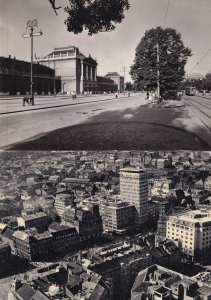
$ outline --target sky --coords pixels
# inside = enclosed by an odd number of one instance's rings
[[[0,0],[0,56],[10,56],[30,62],[30,39],[22,38],[22,34],[26,32],[26,24],[28,20],[38,19],[38,30],[42,29],[43,35],[34,38],[34,52],[37,56],[46,55],[53,51],[53,47],[59,47],[71,45],[77,46],[84,55],[90,55],[98,61],[98,75],[102,76],[109,72],[116,71],[123,76],[123,67],[127,67],[126,72],[126,81],[130,80],[129,70],[133,62],[135,55],[135,49],[143,36],[146,30],[160,26],[164,26],[165,15],[168,7],[168,11],[166,18],[165,27],[169,27],[174,28],[181,33],[184,45],[192,49],[193,56],[189,58],[186,68],[186,73],[198,73],[205,74],[211,71],[211,38],[210,34],[211,22],[211,0],[130,0],[131,8],[125,13],[125,18],[121,24],[118,24],[115,30],[111,32],[105,32],[89,37],[86,31],[81,34],[75,35],[67,31],[64,21],[67,15],[62,9],[58,10],[58,17],[53,10],[48,0]],[[56,0],[56,6],[62,5],[63,8],[68,5],[69,0]]]

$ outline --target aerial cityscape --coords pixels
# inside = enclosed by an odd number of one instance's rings
[[[65,152],[53,151],[13,151],[0,153],[1,161],[0,180],[1,184],[0,197],[0,273],[1,299],[132,299],[181,299],[209,299],[211,292],[211,235],[211,153],[200,151],[193,152],[189,151],[146,152],[136,151],[69,151]]]

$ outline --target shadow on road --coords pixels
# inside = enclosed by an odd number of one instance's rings
[[[183,126],[184,122],[180,122],[180,120],[187,120],[191,125],[191,119],[186,110],[182,108],[169,109],[161,108],[150,108],[139,106],[141,107],[122,110],[116,110],[103,112],[87,119],[85,122],[78,125],[70,126],[49,132],[28,140],[7,147],[6,150],[109,150],[113,149],[122,150],[132,150],[130,149],[148,150],[211,150],[205,139],[201,138],[203,135],[204,128],[198,125],[191,129],[195,132],[190,132]]]

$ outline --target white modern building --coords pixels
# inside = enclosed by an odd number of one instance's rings
[[[136,168],[123,168],[125,169],[120,169],[120,198],[123,202],[127,202],[135,206],[136,210],[136,222],[139,223],[147,222],[148,220],[149,197],[148,196],[148,181],[146,172],[144,169]]]
[[[210,251],[211,247],[211,210],[200,209],[202,210],[195,210],[186,212],[186,213],[175,216],[171,216],[167,222],[166,231],[166,238],[174,240],[179,240],[181,243],[182,251],[186,254],[194,259],[202,259],[206,257]]]

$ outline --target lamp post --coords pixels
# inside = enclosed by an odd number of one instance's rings
[[[160,60],[159,51],[159,44],[157,41],[157,97],[159,102],[160,98],[160,75],[159,64]]]
[[[26,29],[28,29],[29,27],[30,33],[28,34],[23,34],[22,36],[23,38],[27,38],[30,37],[31,39],[31,71],[30,78],[31,76],[30,84],[30,88],[31,102],[33,106],[34,104],[33,86],[33,37],[35,36],[39,36],[43,34],[41,30],[37,32],[34,32],[34,28],[37,27],[38,23],[39,22],[35,19],[33,20],[31,20],[27,21],[27,25]]]
[[[124,81],[123,90],[125,96],[125,75],[127,67],[125,66],[123,66],[121,72],[125,73],[124,74]]]

